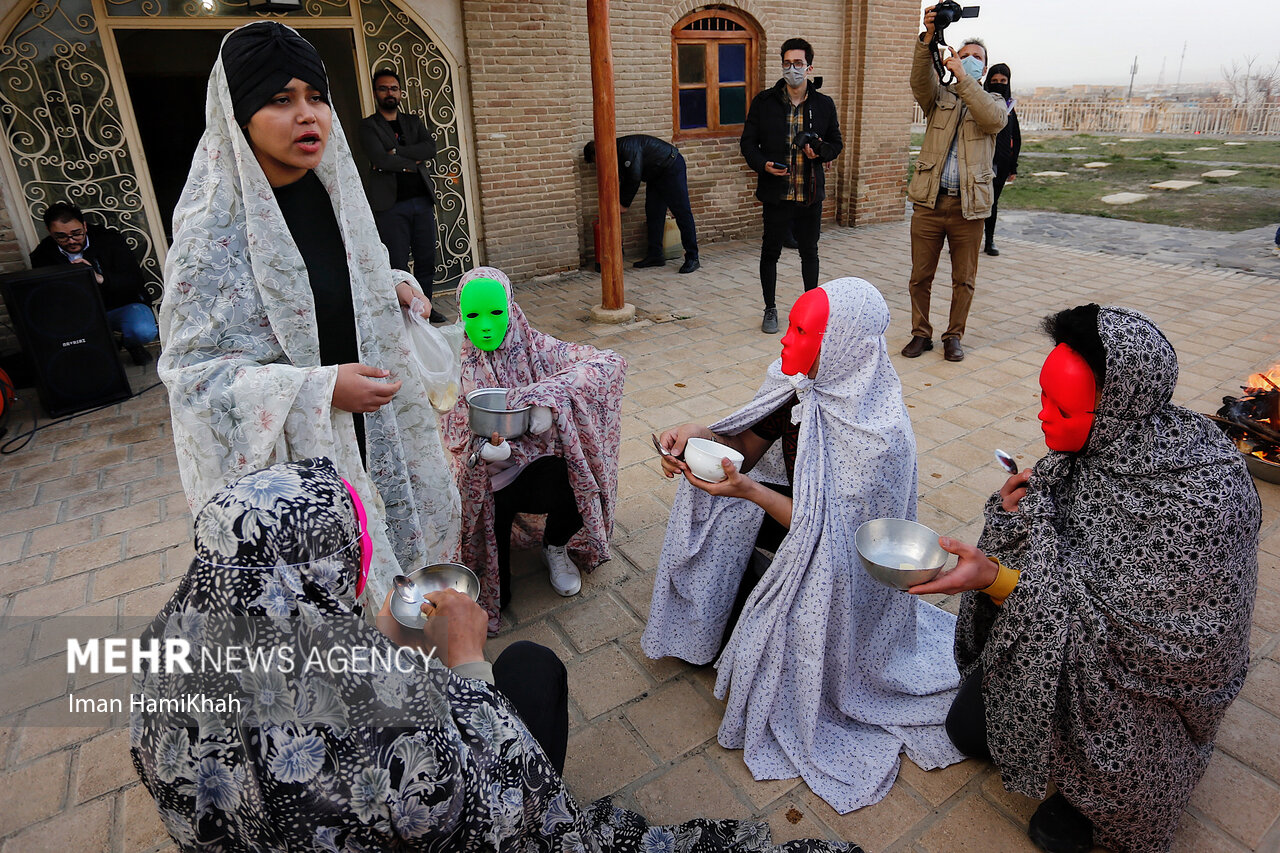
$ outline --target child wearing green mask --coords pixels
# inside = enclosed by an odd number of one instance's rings
[[[552,587],[561,595],[575,595],[581,588],[579,566],[589,571],[609,558],[608,544],[616,502],[621,399],[626,364],[617,353],[557,339],[533,329],[514,299],[507,275],[494,268],[478,268],[464,275],[458,292],[459,309],[466,334],[462,349],[461,401],[444,419],[445,443],[455,456],[459,490],[463,499],[462,560],[481,577],[480,602],[490,614],[490,630],[498,630],[500,609],[511,600],[510,553],[513,537],[518,548],[540,544]],[[486,441],[479,450],[483,464],[467,466],[479,440],[470,429],[465,394],[478,388],[506,388],[508,407],[532,406],[530,431],[509,441]]]

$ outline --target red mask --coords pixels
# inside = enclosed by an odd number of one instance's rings
[[[817,362],[823,336],[827,328],[829,317],[829,297],[823,288],[816,288],[803,294],[794,304],[789,314],[789,326],[787,334],[782,338],[782,373],[789,375],[807,375]]]
[[[1083,357],[1065,344],[1058,344],[1046,359],[1040,374],[1042,409],[1039,415],[1046,444],[1052,451],[1075,452],[1084,448],[1092,426],[1097,398],[1096,381],[1093,372]]]
[[[346,479],[342,478],[355,507],[360,533],[361,567],[357,581],[355,594],[358,597],[363,593],[371,563],[372,553],[372,543],[368,531],[367,515],[363,503],[355,489]]]

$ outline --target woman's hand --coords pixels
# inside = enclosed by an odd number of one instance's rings
[[[938,593],[943,594],[952,594],[965,591],[985,589],[995,582],[998,572],[998,564],[975,546],[947,537],[940,537],[938,541],[943,549],[959,557],[958,565],[929,582],[911,587],[908,592],[917,595]]]
[[[438,658],[451,668],[457,665],[484,660],[483,651],[488,629],[488,615],[485,610],[465,594],[451,588],[427,594],[427,602],[421,606],[426,618],[423,634],[427,647],[434,647]]]
[[[387,383],[379,380],[390,376],[390,371],[358,363],[349,363],[338,366],[338,375],[332,395],[332,404],[335,408],[352,413],[370,413],[376,411],[391,400],[402,386],[401,382]]]
[[[669,479],[678,474],[687,474],[689,470],[687,464],[675,457],[683,455],[688,438],[700,437],[715,441],[717,437],[706,428],[692,423],[688,423],[667,430],[659,436],[659,443],[671,455],[662,457],[661,461],[664,475]]]
[[[422,300],[426,307],[421,312],[421,316],[429,319],[432,309],[430,301],[421,290],[411,285],[407,282],[402,282],[396,286],[396,294],[400,305],[406,310],[411,310],[414,298]]]
[[[1031,469],[1029,468],[1010,476],[1000,490],[1002,507],[1008,512],[1017,512],[1022,498],[1026,495],[1026,485],[1031,475]]]
[[[713,495],[724,497],[740,498],[755,501],[756,493],[761,487],[755,481],[739,472],[735,465],[727,458],[723,458],[721,462],[722,468],[726,475],[725,479],[718,482],[709,482],[701,479],[692,474],[686,467],[684,474],[686,479],[694,486]]]

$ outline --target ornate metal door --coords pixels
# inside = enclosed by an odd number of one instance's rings
[[[272,16],[249,12],[247,0],[34,0],[0,45],[0,126],[8,144],[8,171],[22,209],[13,211],[15,225],[42,237],[44,207],[65,198],[89,211],[99,211],[123,232],[142,260],[152,295],[159,298],[164,240],[124,88],[112,71],[115,53],[108,32],[114,27],[163,25],[227,29],[248,19]],[[361,87],[368,91],[370,70],[391,64],[401,74],[406,90],[405,108],[428,115],[437,129],[436,189],[439,232],[435,279],[440,287],[451,287],[476,258],[473,218],[470,214],[467,157],[456,101],[455,70],[421,23],[389,0],[304,0],[302,11],[280,19],[301,25],[300,17],[323,20],[324,27],[352,26],[368,58],[360,57]]]

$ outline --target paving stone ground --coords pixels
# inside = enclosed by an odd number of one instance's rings
[[[993,767],[975,760],[927,773],[904,760],[898,780],[882,803],[839,816],[796,780],[754,782],[736,753],[714,742],[723,705],[713,697],[714,670],[643,657],[639,644],[674,483],[662,478],[647,434],[687,420],[709,423],[749,399],[779,347],[779,337],[761,335],[756,245],[742,242],[705,247],[701,272],[679,277],[673,268],[627,272],[627,300],[637,305],[639,321],[622,328],[590,324],[588,310],[598,299],[598,277],[580,273],[519,288],[519,301],[535,325],[558,336],[615,348],[629,359],[614,558],[586,579],[581,595],[564,600],[553,593],[529,555],[522,555],[508,627],[489,644],[491,655],[516,639],[533,639],[558,651],[569,669],[572,729],[566,778],[582,800],[609,794],[660,821],[680,821],[700,814],[766,819],[779,842],[806,835],[856,840],[871,852],[1030,851],[1024,830],[1034,802],[1005,792]],[[40,432],[27,448],[0,461],[0,851],[146,851],[171,849],[152,802],[131,771],[124,730],[37,726],[70,688],[63,653],[48,640],[74,624],[87,635],[129,635],[146,623],[171,593],[190,560],[190,518],[175,465],[165,398],[159,390]],[[982,258],[963,363],[946,363],[938,350],[911,361],[895,354],[909,336],[907,226],[897,223],[857,229],[827,228],[820,247],[825,278],[860,274],[880,287],[893,311],[888,343],[902,378],[920,452],[920,519],[939,532],[973,541],[980,531],[982,500],[1004,480],[990,453],[1001,446],[1028,465],[1041,454],[1036,374],[1049,345],[1035,328],[1045,313],[1089,301],[1135,306],[1156,318],[1180,352],[1181,374],[1177,402],[1209,412],[1248,374],[1280,361],[1280,301],[1265,297],[1274,279],[1025,242],[1004,231],[1000,258]],[[1184,818],[1175,849],[1188,853],[1280,850],[1280,514],[1280,486],[1259,483],[1264,512],[1251,672],[1221,731],[1217,753]],[[789,253],[780,267],[781,309],[800,293],[798,259]],[[135,389],[154,382],[154,368],[128,368]],[[938,288],[934,321],[944,321],[947,291]]]

